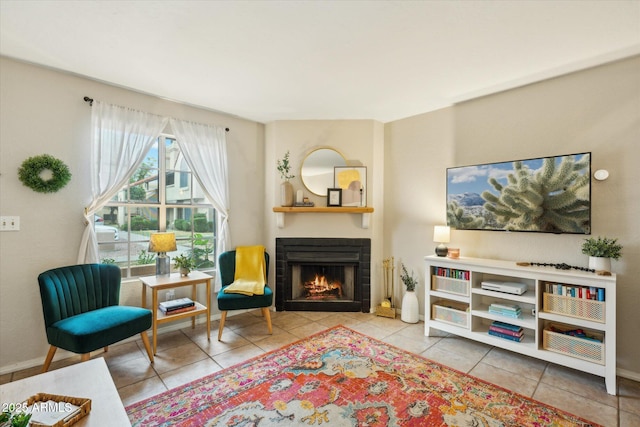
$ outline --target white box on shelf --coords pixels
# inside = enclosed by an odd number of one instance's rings
[[[500,281],[494,280],[489,281],[481,281],[481,287],[482,289],[500,292],[518,295],[524,294],[527,290],[527,285],[522,283],[516,282]]]

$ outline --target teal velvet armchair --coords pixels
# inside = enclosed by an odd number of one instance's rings
[[[89,360],[90,352],[102,348],[107,352],[108,346],[137,334],[140,334],[149,358],[153,363],[153,355],[146,332],[152,325],[152,314],[150,310],[137,307],[119,305],[121,278],[120,268],[114,265],[102,264],[85,264],[57,268],[41,273],[38,277],[43,310],[46,334],[50,348],[45,360],[42,371],[47,372],[58,347],[82,355],[82,361]]]
[[[269,309],[273,302],[273,291],[265,284],[264,291],[264,295],[258,295],[248,296],[240,294],[224,293],[225,288],[234,282],[235,277],[236,259],[236,251],[232,250],[220,254],[218,258],[218,270],[221,280],[222,288],[218,293],[217,300],[218,308],[221,312],[221,316],[218,335],[219,342],[221,339],[228,310],[237,310],[261,308],[262,313],[266,320],[269,334],[272,334],[272,327]],[[268,277],[269,265],[269,254],[265,251],[265,282]]]

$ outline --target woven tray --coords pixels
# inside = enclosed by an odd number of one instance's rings
[[[64,419],[52,425],[46,425],[49,427],[67,427],[72,425],[87,415],[91,409],[91,400],[87,398],[81,398],[57,395],[45,393],[39,393],[28,398],[26,402],[28,406],[30,406],[38,402],[44,402],[51,401],[59,403],[69,403],[79,407],[79,412],[72,416]],[[33,427],[43,426],[45,425],[32,421],[29,425]]]

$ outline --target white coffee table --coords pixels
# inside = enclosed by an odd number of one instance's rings
[[[103,358],[98,358],[20,380],[0,385],[0,402],[7,403],[21,403],[37,393],[45,393],[91,399],[91,412],[73,425],[78,427],[91,426],[131,426],[130,422],[106,364]]]

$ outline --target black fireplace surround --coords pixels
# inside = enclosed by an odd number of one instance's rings
[[[276,250],[275,267],[276,281],[275,306],[277,311],[302,311],[369,312],[371,305],[370,265],[371,251],[371,240],[355,238],[276,238]],[[326,267],[347,266],[354,271],[353,297],[347,300],[317,299],[302,299],[294,297],[293,284],[293,272],[296,266],[313,266]]]

